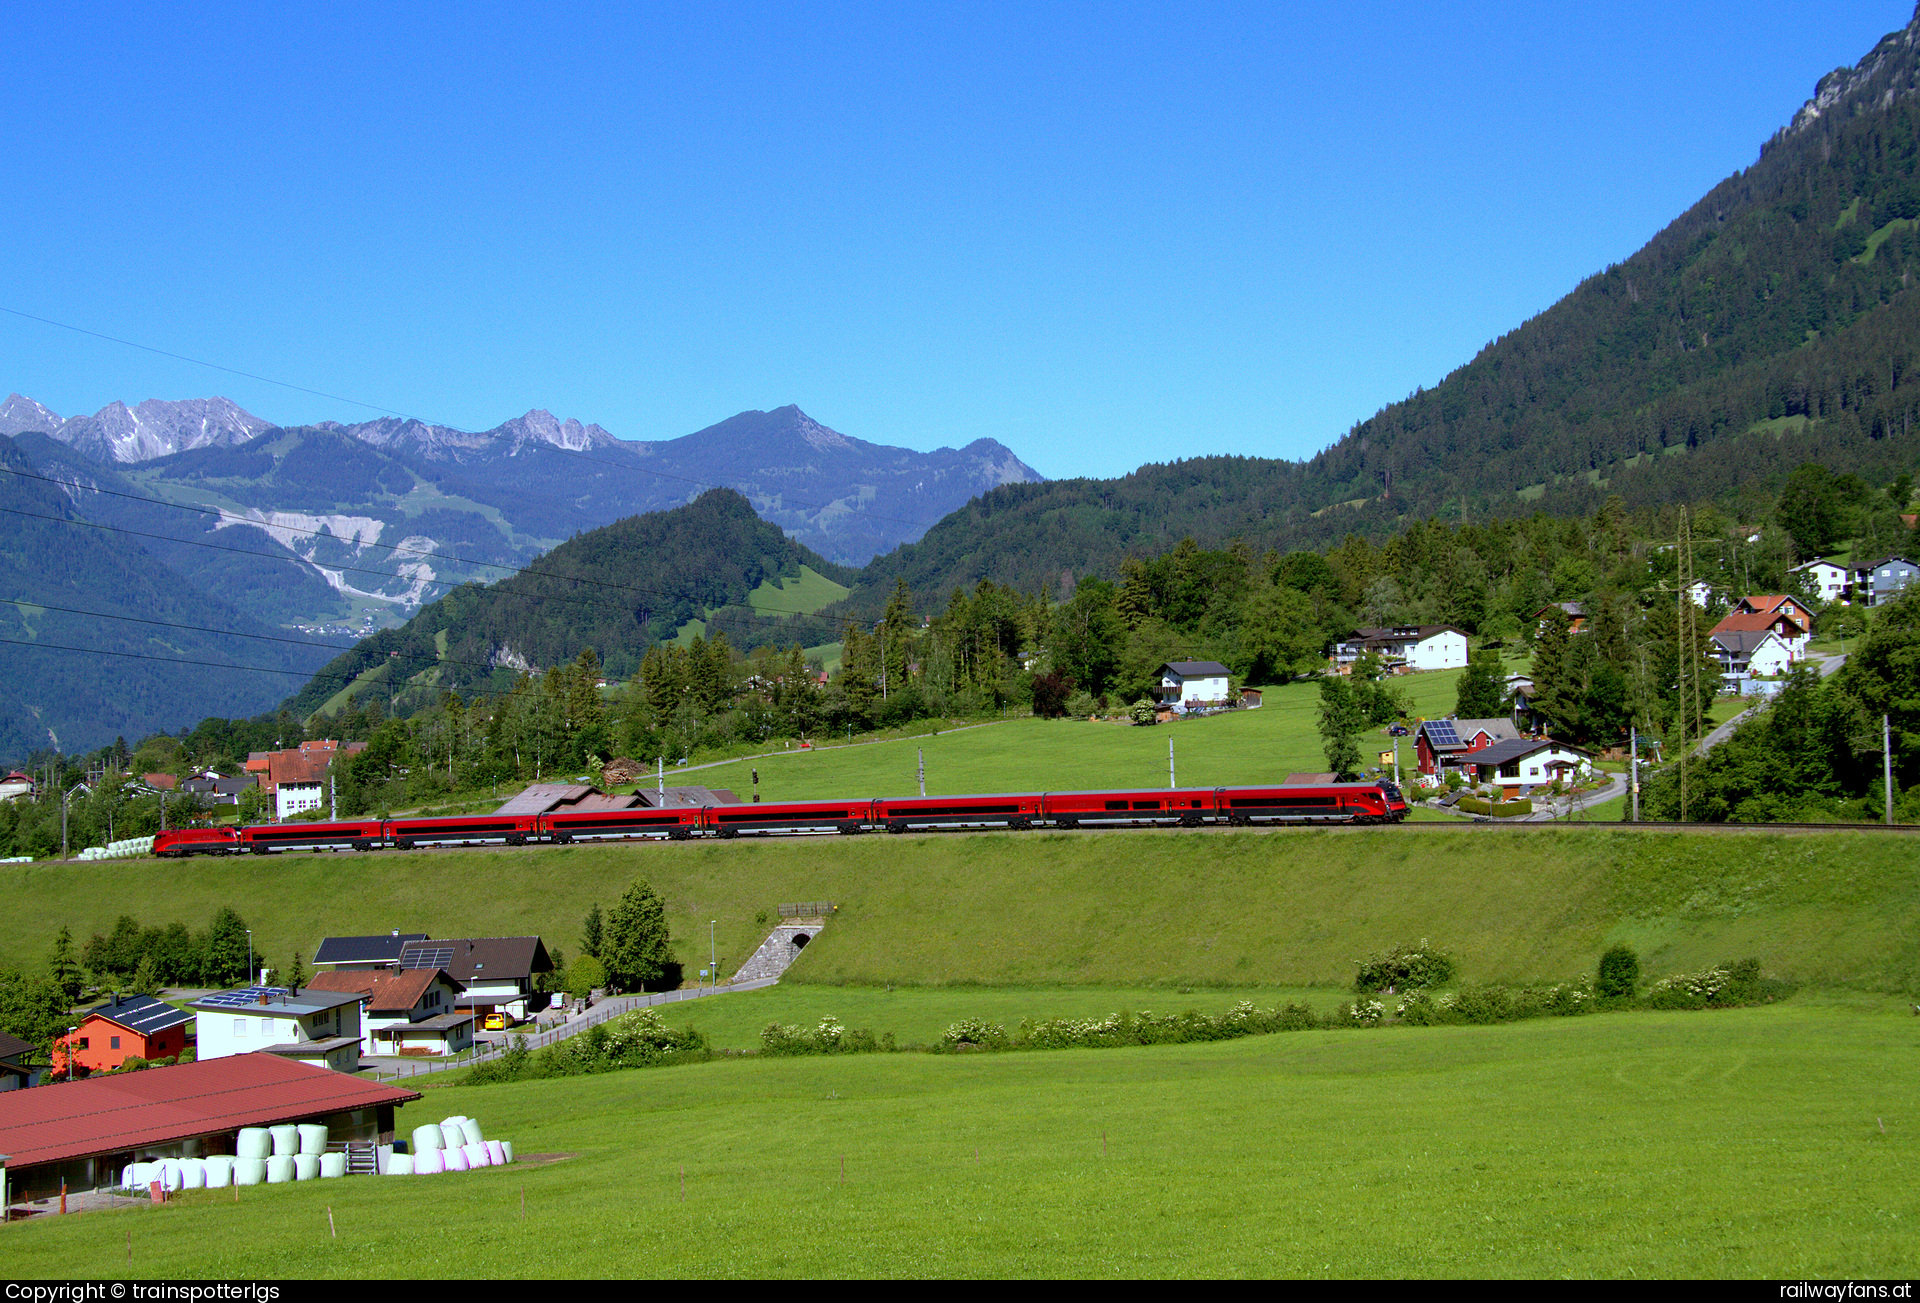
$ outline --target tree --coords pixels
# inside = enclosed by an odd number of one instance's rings
[[[295,990],[304,986],[307,981],[307,974],[300,951],[294,951],[293,961],[287,977],[287,985]]]
[[[613,908],[606,922],[602,954],[598,957],[604,966],[609,989],[633,990],[661,976],[671,959],[670,942],[663,901],[644,880],[636,879]]]
[[[1321,681],[1318,726],[1328,767],[1337,781],[1349,781],[1358,776],[1362,759],[1357,737],[1366,729],[1366,718],[1355,697],[1354,686],[1350,679],[1331,675]]]
[[[1842,536],[1842,495],[1840,483],[1828,468],[1816,462],[1807,462],[1796,468],[1790,475],[1777,503],[1776,514],[1780,524],[1792,538],[1799,560],[1807,560],[1820,556],[1832,549]]]
[[[1074,680],[1053,670],[1033,676],[1033,714],[1043,718],[1059,718],[1066,714],[1066,703],[1076,687]]]
[[[1499,653],[1483,651],[1474,654],[1457,683],[1455,713],[1459,718],[1486,719],[1501,715],[1506,695]]]
[[[1321,663],[1322,641],[1310,599],[1295,588],[1268,584],[1255,587],[1242,610],[1242,640],[1247,678],[1254,682],[1287,682],[1292,676],[1305,675]]]
[[[78,999],[84,986],[80,966],[75,956],[71,932],[64,924],[56,934],[50,962],[51,979],[70,1004]]]
[[[243,919],[230,907],[222,907],[216,914],[210,927],[202,958],[202,980],[214,986],[231,987],[250,979],[249,966],[250,940]]]
[[[50,978],[32,978],[14,969],[0,969],[0,1030],[27,1041],[43,1054],[50,1054],[54,1039],[64,1034],[69,1024],[67,1018],[70,1003],[58,985]]]
[[[1115,605],[1117,592],[1109,582],[1090,576],[1079,583],[1071,599],[1060,608],[1052,648],[1055,667],[1080,685],[1087,693],[1103,693],[1117,666],[1126,631]]]
[[[581,950],[584,955],[598,958],[604,941],[604,923],[601,909],[596,901],[592,906],[582,922]]]

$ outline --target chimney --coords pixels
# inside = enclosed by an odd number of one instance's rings
[[[395,938],[396,938],[400,935],[397,929],[392,929],[390,935]]]
[[[269,1004],[269,994],[263,989],[258,997],[258,1005],[265,1006]]]

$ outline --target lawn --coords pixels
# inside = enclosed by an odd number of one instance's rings
[[[401,1129],[451,1113],[471,1114],[522,1154],[568,1154],[563,1161],[432,1177],[369,1178],[185,1194],[165,1208],[42,1219],[8,1228],[8,1275],[21,1278],[724,1277],[1575,1277],[1904,1278],[1920,1269],[1911,1016],[1891,1001],[1800,1001],[1756,1010],[1615,1014],[1487,1027],[1290,1033],[1217,1044],[1063,1052],[742,1060],[488,1087],[441,1087],[400,1112]]]
[[[709,921],[726,973],[760,944],[780,902],[832,900],[840,910],[792,971],[795,980],[839,985],[1344,986],[1361,954],[1424,937],[1458,955],[1467,981],[1558,979],[1590,971],[1598,952],[1617,939],[1633,943],[1656,971],[1687,969],[1752,954],[1780,974],[1891,991],[1920,990],[1920,858],[1910,837],[1870,833],[1680,832],[1594,827],[1516,829],[1409,824],[1397,828],[888,835],[403,853],[280,855],[263,864],[251,858],[0,866],[0,952],[23,964],[43,962],[55,931],[67,925],[81,944],[125,911],[146,924],[204,928],[223,903],[241,912],[265,961],[282,966],[326,936],[418,931],[441,937],[538,934],[573,953],[589,906],[610,907],[636,876],[662,893],[680,960],[695,970],[707,960]]]

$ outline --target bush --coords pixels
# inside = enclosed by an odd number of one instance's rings
[[[1546,987],[1511,988],[1498,986],[1469,987],[1457,993],[1437,996],[1418,990],[1400,1002],[1396,1012],[1402,1021],[1414,1025],[1474,1024],[1484,1025],[1545,1016],[1570,1016],[1592,1011],[1595,1006],[1593,989],[1588,985],[1564,983]]]
[[[870,1029],[846,1029],[834,1015],[827,1015],[812,1029],[772,1023],[762,1031],[762,1053],[779,1056],[849,1053],[893,1052],[896,1048],[892,1032],[877,1037]]]
[[[1533,813],[1534,807],[1530,798],[1498,803],[1475,797],[1460,797],[1455,808],[1468,813],[1498,817],[1511,817]]]
[[[1004,1049],[1009,1043],[1007,1035],[1002,1025],[975,1018],[965,1018],[949,1026],[941,1037],[941,1047],[952,1050],[973,1049]]]
[[[1362,993],[1381,991],[1389,988],[1413,990],[1446,985],[1455,977],[1456,967],[1452,957],[1431,948],[1427,940],[1423,939],[1417,946],[1401,946],[1361,961],[1354,983],[1354,991]]]
[[[1598,967],[1595,988],[1601,998],[1610,1000],[1631,998],[1636,991],[1641,969],[1636,952],[1626,944],[1616,944],[1601,955]]]
[[[1071,718],[1086,719],[1094,715],[1097,709],[1095,701],[1091,694],[1084,691],[1076,691],[1068,700],[1065,713]]]
[[[534,1054],[526,1046],[524,1037],[513,1036],[501,1057],[475,1066],[468,1078],[469,1084],[491,1084],[506,1081],[578,1075],[696,1060],[708,1056],[706,1037],[692,1028],[672,1029],[654,1009],[640,1009],[618,1016],[569,1039],[557,1042]]]

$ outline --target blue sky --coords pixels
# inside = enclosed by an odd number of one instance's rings
[[[463,428],[482,429],[537,406],[643,440],[681,436],[741,410],[793,403],[847,435],[921,449],[998,438],[1047,476],[1120,474],[1143,462],[1214,452],[1306,457],[1382,406],[1440,378],[1608,263],[1625,257],[1723,177],[1746,166],[1832,67],[1853,62],[1913,14],[1905,0],[1777,0],[1712,4],[752,6],[30,6],[14,12],[0,132],[15,191],[0,212],[0,305]],[[68,415],[113,401],[225,395],[277,423],[378,414],[0,315],[0,383]]]

